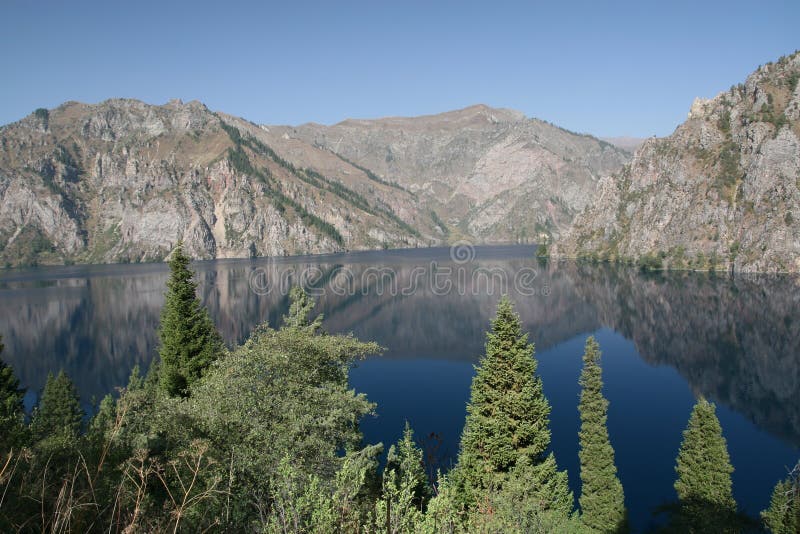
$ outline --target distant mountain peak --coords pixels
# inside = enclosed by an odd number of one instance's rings
[[[619,136],[615,137],[601,137],[600,139],[616,146],[633,154],[646,140],[646,138],[642,138],[629,136]]]
[[[456,123],[461,123],[477,119],[485,120],[489,122],[518,122],[526,119],[524,113],[515,110],[503,108],[493,108],[484,104],[476,104],[467,107],[433,114],[410,116],[390,116],[375,118],[348,118],[335,125],[342,125],[353,124],[357,125],[382,124],[388,124],[437,123],[441,122]]]

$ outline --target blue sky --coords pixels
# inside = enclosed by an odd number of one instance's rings
[[[97,102],[112,97],[131,97],[158,104],[173,98],[201,100],[211,108],[263,123],[297,124],[309,121],[332,123],[348,118],[435,113],[478,103],[517,109],[569,129],[599,135],[667,135],[684,120],[694,96],[711,96],[743,80],[757,66],[800,48],[800,1],[636,1],[466,2],[366,1],[202,2],[1,0],[0,5],[0,124],[20,119],[38,107],[54,107],[67,100]]]

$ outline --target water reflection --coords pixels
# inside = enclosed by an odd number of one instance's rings
[[[800,444],[800,349],[800,293],[796,278],[775,276],[715,277],[699,274],[645,275],[632,268],[565,264],[541,266],[534,261],[531,247],[478,248],[476,260],[465,263],[454,262],[446,249],[343,255],[295,260],[206,262],[197,264],[201,295],[229,344],[240,343],[255,325],[265,321],[277,324],[288,305],[283,291],[253,291],[252,276],[259,269],[276,281],[290,268],[296,274],[313,270],[312,283],[320,290],[319,303],[328,330],[375,340],[389,349],[385,359],[424,358],[454,361],[474,361],[483,346],[484,333],[500,291],[507,288],[514,296],[524,323],[540,351],[605,326],[632,340],[644,361],[675,368],[693,389],[736,410],[772,434],[796,446]],[[133,364],[147,366],[156,350],[158,319],[168,270],[163,265],[107,267],[79,267],[8,272],[0,278],[0,329],[7,347],[3,357],[13,365],[24,385],[38,390],[49,372],[64,368],[75,380],[84,399],[102,395],[125,383]],[[462,270],[469,281],[477,268],[505,274],[507,282],[523,269],[537,270],[531,293],[487,276],[476,289],[459,290],[457,270],[453,270],[453,290],[443,293],[433,284],[434,266]],[[415,287],[414,292],[388,291],[388,282],[364,274],[375,266],[388,267],[398,288]],[[346,275],[351,283],[345,295],[330,289]]]
[[[733,277],[686,273],[644,275],[633,269],[623,269],[606,266],[570,266],[576,295],[594,307],[598,323],[613,329],[634,342],[641,357],[652,364],[669,366],[677,370],[687,381],[694,392],[714,399],[745,415],[760,427],[796,446],[800,445],[800,323],[800,286],[797,278],[785,276],[747,275]]]

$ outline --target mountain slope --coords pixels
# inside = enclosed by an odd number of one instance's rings
[[[307,124],[295,127],[267,126],[272,144],[279,150],[282,144],[301,141],[308,145],[324,148],[344,160],[370,171],[376,180],[394,184],[417,195],[422,206],[456,235],[476,240],[499,241],[538,239],[545,235],[558,235],[570,225],[574,216],[585,207],[601,178],[619,169],[631,156],[624,150],[590,136],[572,133],[536,119],[527,119],[519,112],[479,105],[441,114],[409,118],[398,117],[370,120],[349,120],[330,126]]]
[[[696,100],[686,121],[669,137],[648,139],[636,153],[632,162],[620,172],[604,181],[591,205],[576,219],[572,229],[554,249],[555,256],[584,256],[607,259],[634,259],[653,266],[662,265],[673,268],[731,268],[741,271],[800,271],[800,91],[800,54],[795,54],[758,68],[745,82],[709,100]]]
[[[173,101],[161,107],[130,100],[110,100],[97,105],[67,103],[52,111],[41,110],[0,130],[0,261],[7,264],[140,261],[160,260],[180,238],[195,258],[239,257],[301,253],[387,246],[414,246],[423,242],[421,233],[410,225],[425,226],[414,206],[413,195],[371,182],[363,172],[337,159],[327,175],[285,162],[263,142],[261,129],[245,121],[210,111],[201,103]],[[400,216],[393,210],[402,205]],[[319,151],[323,159],[330,155]]]
[[[196,259],[328,252],[337,250],[424,246],[462,238],[493,242],[534,239],[561,233],[591,197],[601,177],[621,168],[630,154],[589,136],[574,134],[513,111],[478,106],[427,117],[347,121],[330,127],[308,124],[296,128],[257,126],[243,119],[210,111],[202,103],[173,101],[160,107],[133,100],[113,99],[94,105],[69,102],[53,110],[40,109],[21,121],[0,127],[0,265],[83,262],[98,263],[161,260],[179,239]]]

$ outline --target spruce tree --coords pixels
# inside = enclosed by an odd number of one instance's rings
[[[407,421],[402,437],[397,444],[390,447],[383,475],[382,494],[380,499],[376,504],[376,524],[386,528],[386,532],[415,532],[419,531],[424,518],[423,514],[432,495],[424,468],[422,450],[415,444],[412,431]]]
[[[528,343],[527,334],[523,334],[520,321],[508,297],[504,296],[499,302],[496,316],[491,322],[491,331],[487,333],[486,352],[476,369],[471,388],[471,394],[454,477],[467,507],[474,509],[489,498],[491,493],[500,491],[505,481],[523,473],[540,510],[544,511],[557,508],[567,514],[571,511],[572,496],[568,488],[566,472],[558,472],[553,454],[546,452],[550,444],[549,418],[551,407],[543,392],[541,379],[536,374],[537,365],[533,345]]]
[[[800,530],[800,462],[798,462],[789,477],[785,480],[778,483],[773,491],[769,508],[760,514],[768,531],[774,534],[797,534]]]
[[[403,436],[396,444],[390,447],[387,456],[386,472],[395,471],[398,483],[408,487],[413,495],[413,503],[419,510],[424,510],[433,494],[425,470],[423,452],[417,445],[414,439],[414,433],[406,420]]]
[[[678,477],[674,485],[679,498],[678,529],[687,532],[723,532],[735,530],[734,523],[736,519],[736,504],[733,498],[731,476],[733,470],[720,424],[715,413],[715,405],[702,398],[694,406],[686,429],[683,433],[683,439],[677,459],[676,470]]]
[[[32,417],[31,426],[34,438],[36,441],[48,440],[52,438],[62,441],[73,442],[80,436],[84,414],[75,385],[72,380],[61,370],[58,375],[49,374],[37,407]]]
[[[161,316],[161,322],[159,331],[160,343],[159,353],[160,357],[159,377],[162,390],[171,396],[188,396],[190,386],[199,379],[211,363],[219,357],[223,350],[222,340],[207,311],[201,304],[196,294],[197,283],[193,279],[194,274],[189,268],[190,259],[183,250],[182,244],[178,243],[172,253],[169,263],[171,272]]]
[[[583,523],[595,532],[612,533],[626,530],[626,516],[623,489],[617,475],[617,471],[614,461],[614,451],[609,439],[607,424],[608,401],[604,397],[602,391],[602,370],[600,364],[601,353],[594,337],[589,337],[586,342],[580,384],[582,388],[579,405],[581,427],[579,432],[580,446],[579,457],[580,461],[581,493],[579,500]]]
[[[19,381],[15,376],[12,368],[0,359],[0,420],[4,421],[18,417],[23,413],[23,401],[24,391],[19,388]],[[2,336],[0,336],[0,357],[4,349],[4,345],[2,342]]]
[[[19,381],[14,374],[13,369],[0,359],[0,454],[16,444],[22,433],[24,422],[23,400],[24,392],[19,386]],[[0,335],[0,355],[2,355],[4,346]]]

